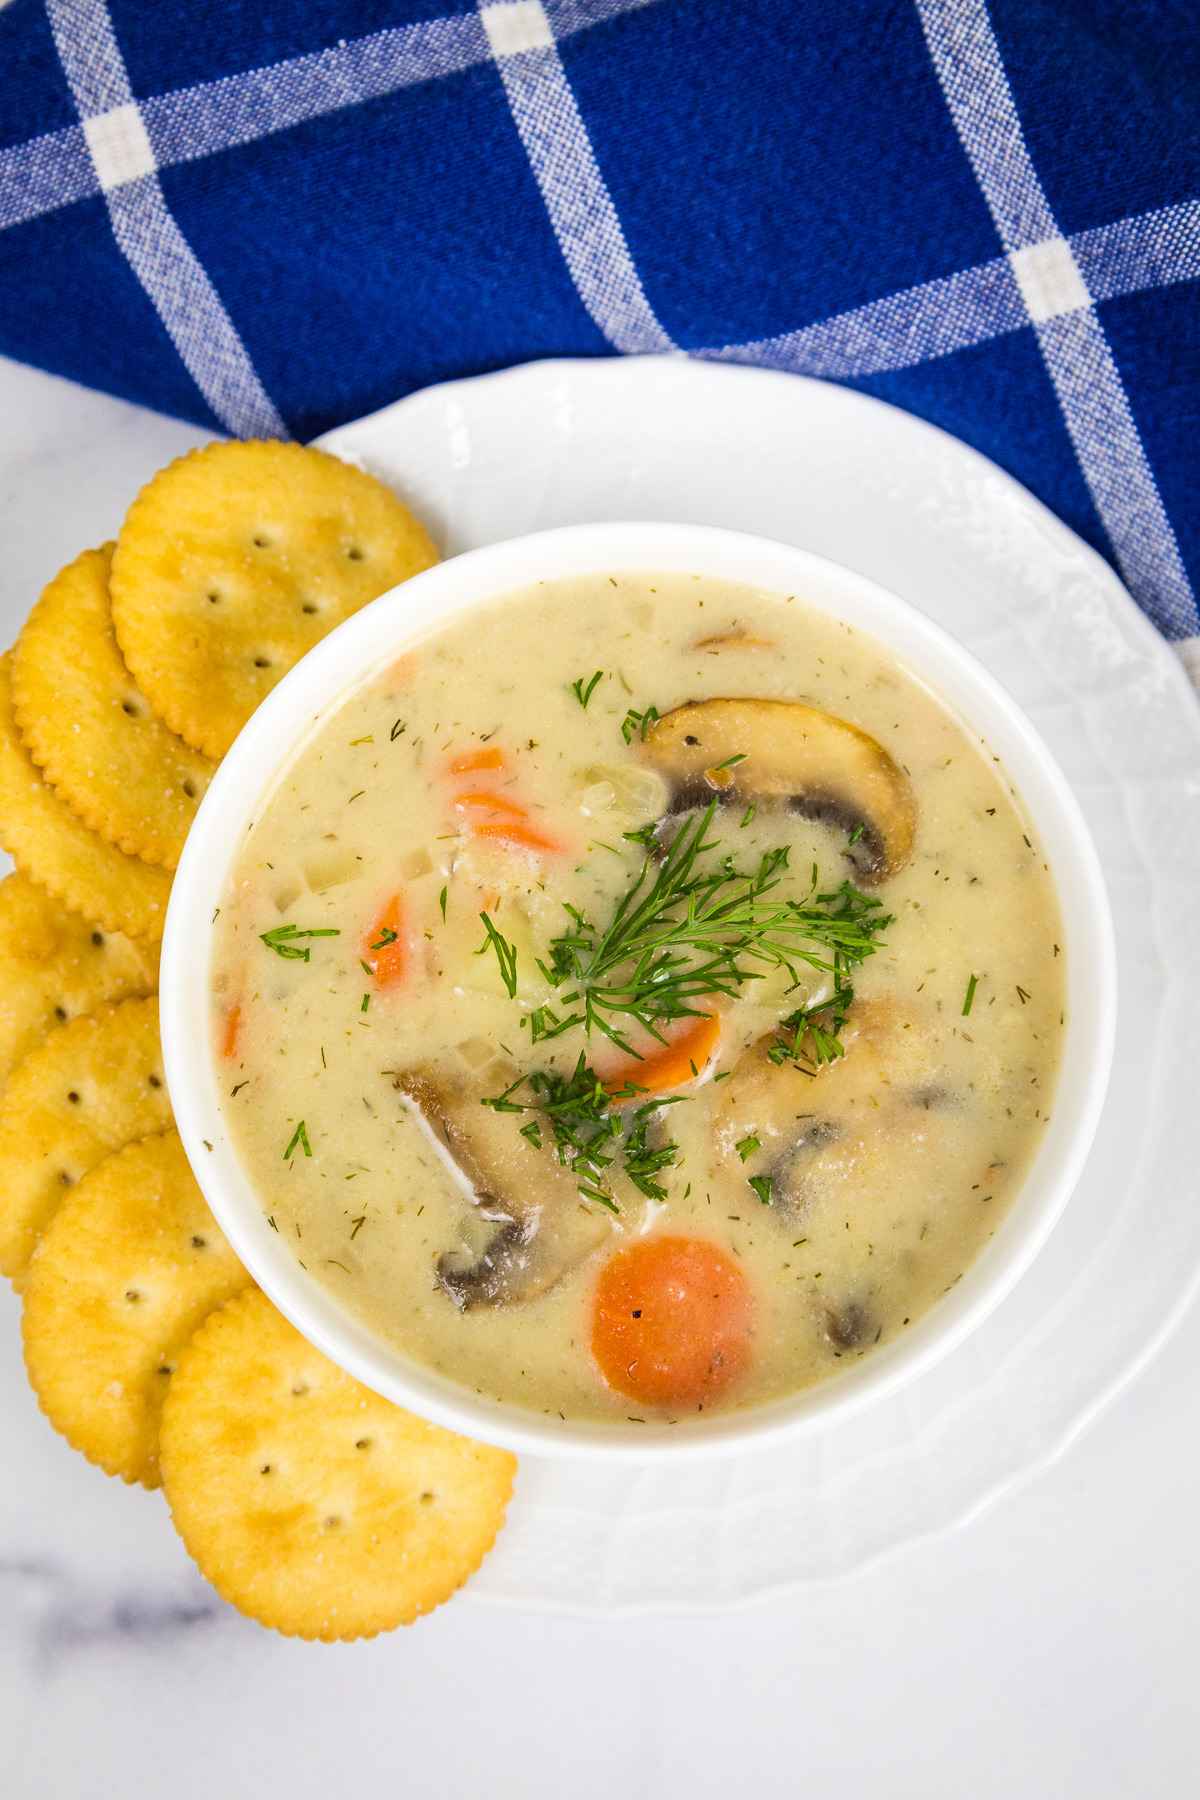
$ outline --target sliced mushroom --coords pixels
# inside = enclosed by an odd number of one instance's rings
[[[908,1145],[919,1154],[929,1129],[930,1093],[946,1094],[945,1107],[955,1098],[932,1078],[937,1068],[919,1028],[910,1033],[908,1012],[896,1000],[857,1003],[843,1032],[844,1056],[821,1067],[771,1060],[770,1051],[779,1040],[771,1034],[750,1047],[737,1061],[715,1107],[714,1134],[718,1161],[732,1177],[770,1176],[773,1205],[782,1218],[793,1220],[828,1186],[843,1183],[860,1192],[877,1178],[886,1180]],[[742,1156],[748,1139],[758,1146]]]
[[[874,886],[896,873],[909,858],[915,834],[916,806],[910,782],[888,752],[872,737],[844,719],[795,701],[718,698],[679,706],[655,723],[641,748],[644,758],[671,782],[671,813],[684,812],[717,799],[723,804],[774,803],[804,817],[847,832],[846,853],[860,882]]]
[[[610,1233],[609,1223],[584,1205],[570,1171],[558,1163],[550,1147],[536,1148],[515,1129],[514,1118],[480,1104],[485,1094],[498,1091],[494,1076],[483,1086],[477,1076],[422,1067],[397,1074],[394,1083],[449,1161],[487,1229],[478,1253],[447,1251],[436,1261],[437,1282],[458,1307],[514,1305],[546,1292],[590,1254]]]

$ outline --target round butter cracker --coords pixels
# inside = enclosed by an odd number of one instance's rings
[[[130,999],[57,1028],[15,1068],[0,1100],[0,1271],[21,1287],[37,1240],[71,1188],[105,1157],[136,1139],[166,1129],[172,1122],[160,1052],[157,998]]]
[[[105,929],[157,941],[162,933],[171,881],[170,873],[128,855],[89,829],[44,780],[19,738],[12,710],[10,656],[0,657],[0,842],[20,869],[72,910],[97,921]]]
[[[108,1473],[151,1487],[159,1485],[158,1431],[161,1409],[180,1351],[208,1313],[245,1287],[250,1279],[218,1229],[191,1172],[177,1134],[170,1131],[126,1147],[96,1166],[63,1203],[37,1249],[25,1293],[22,1325],[26,1367],[40,1404],[51,1423],[75,1448]]]
[[[186,835],[215,766],[174,735],[153,714],[121,658],[113,630],[108,585],[112,545],[81,554],[49,583],[25,624],[12,654],[13,711],[25,747],[52,787],[88,827],[130,855],[170,869],[177,865]]]
[[[161,1467],[173,1519],[191,1555],[222,1596],[250,1617],[287,1635],[334,1641],[368,1636],[413,1621],[451,1596],[484,1559],[503,1521],[515,1474],[515,1457],[418,1419],[367,1389],[316,1351],[257,1290],[241,1295],[208,1319],[182,1355],[170,1384],[161,1425]]]
[[[12,873],[0,881],[0,1091],[14,1065],[56,1026],[109,1002],[152,993],[158,985],[158,947],[103,929],[57,903],[48,892],[22,874]]]
[[[169,728],[210,759],[221,757],[260,701],[309,648],[367,602],[438,560],[436,550],[424,528],[389,489],[370,475],[322,451],[280,442],[219,442],[192,452],[163,469],[135,498],[119,534],[109,580],[117,641],[138,686]]]

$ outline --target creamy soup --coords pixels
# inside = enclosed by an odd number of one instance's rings
[[[216,923],[213,1034],[227,1125],[271,1223],[310,1274],[384,1340],[478,1393],[562,1418],[661,1419],[759,1403],[820,1381],[899,1335],[950,1289],[995,1231],[1035,1152],[1051,1105],[1063,1023],[1064,958],[1054,885],[1016,797],[988,747],[873,640],[788,598],[694,577],[654,574],[548,582],[457,619],[354,691],[296,752],[246,836]]]

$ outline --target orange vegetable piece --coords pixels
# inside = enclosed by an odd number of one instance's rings
[[[404,981],[408,970],[408,947],[404,934],[404,916],[402,898],[396,893],[388,901],[367,935],[364,947],[364,959],[372,970],[378,987],[385,989],[397,986]]]
[[[224,1059],[231,1059],[235,1057],[238,1049],[242,1016],[242,1008],[240,1000],[225,1011],[221,1039],[221,1054]]]
[[[742,1373],[750,1359],[754,1306],[749,1284],[737,1262],[717,1245],[702,1238],[674,1235],[643,1238],[613,1256],[601,1270],[593,1302],[592,1351],[606,1383],[635,1402],[654,1406],[697,1405],[718,1394]]]
[[[531,827],[516,820],[506,820],[479,824],[472,829],[476,838],[498,841],[541,852],[557,851],[562,847],[555,841],[546,837]]]
[[[485,770],[499,770],[505,766],[505,753],[499,746],[488,746],[464,753],[451,760],[449,768],[451,774],[465,774]]]
[[[652,1094],[685,1086],[701,1073],[715,1052],[720,1036],[720,1020],[716,1014],[703,1014],[686,1021],[686,1027],[666,1045],[657,1045],[640,1060],[631,1059],[621,1063],[617,1069],[605,1071],[605,1088],[611,1094],[630,1084]]]
[[[499,815],[519,820],[527,820],[529,816],[527,808],[493,791],[485,790],[473,790],[459,795],[454,802],[455,808],[459,810],[470,808],[484,809]]]

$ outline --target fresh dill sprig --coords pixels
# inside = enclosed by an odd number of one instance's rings
[[[629,708],[620,727],[623,739],[626,744],[630,743],[635,733],[644,741],[653,725],[658,721],[660,716],[655,705],[650,705],[642,712]]]
[[[307,1132],[305,1122],[302,1118],[298,1123],[281,1159],[287,1161],[292,1157],[297,1148],[301,1149],[306,1159],[313,1155]]]
[[[625,1034],[629,1019],[663,1043],[662,1025],[703,1011],[695,1002],[718,993],[733,998],[746,982],[761,978],[766,968],[783,967],[796,985],[802,965],[833,976],[836,989],[845,972],[874,952],[878,935],[890,921],[879,903],[846,883],[832,893],[819,892],[816,868],[804,900],[784,899],[774,894],[789,867],[786,847],[764,852],[755,868],[739,869],[728,854],[712,860],[720,846],[706,836],[718,803],[715,799],[701,815],[683,823],[663,854],[649,855],[602,930],[575,907],[565,906],[572,927],[549,944],[549,961],[537,965],[552,988],[562,989],[561,1006],[577,1009],[541,1018],[541,1036],[581,1023],[588,1035],[597,1030],[627,1054],[637,1055]]]
[[[603,679],[604,671],[598,668],[587,681],[582,676],[570,684],[570,689],[575,696],[582,709],[586,710],[592,694],[599,682]]]
[[[335,928],[322,928],[304,929],[289,923],[260,934],[260,940],[283,959],[310,962],[311,951],[298,940],[338,936],[341,932]]]
[[[631,1097],[637,1090],[627,1087],[611,1093],[582,1052],[569,1076],[554,1070],[536,1070],[515,1080],[503,1093],[483,1099],[482,1104],[502,1113],[535,1112],[538,1116],[521,1128],[521,1134],[539,1150],[543,1142],[543,1123],[549,1130],[559,1162],[573,1173],[581,1195],[615,1213],[620,1210],[611,1188],[611,1172],[616,1164],[641,1192],[654,1199],[666,1199],[666,1189],[654,1178],[678,1159],[678,1145],[668,1141],[652,1146],[647,1142],[651,1117],[675,1100],[665,1098],[644,1103],[626,1116],[615,1103]],[[524,1089],[529,1098],[513,1098]]]
[[[484,925],[486,935],[483,943],[474,954],[484,956],[491,947],[495,952],[502,980],[509,997],[515,999],[517,990],[517,948],[497,930],[486,912],[480,912],[480,917]]]
[[[768,1058],[777,1065],[788,1060],[802,1070],[814,1072],[838,1059],[845,1053],[841,1035],[855,997],[855,989],[847,977],[850,971],[874,951],[875,943],[865,948],[841,944],[834,949],[832,960],[833,993],[830,998],[793,1011],[779,1022],[782,1034],[768,1049]],[[835,894],[823,897],[830,902],[831,916],[860,921],[868,933],[876,937],[892,920],[876,910],[880,905],[847,882]]]

